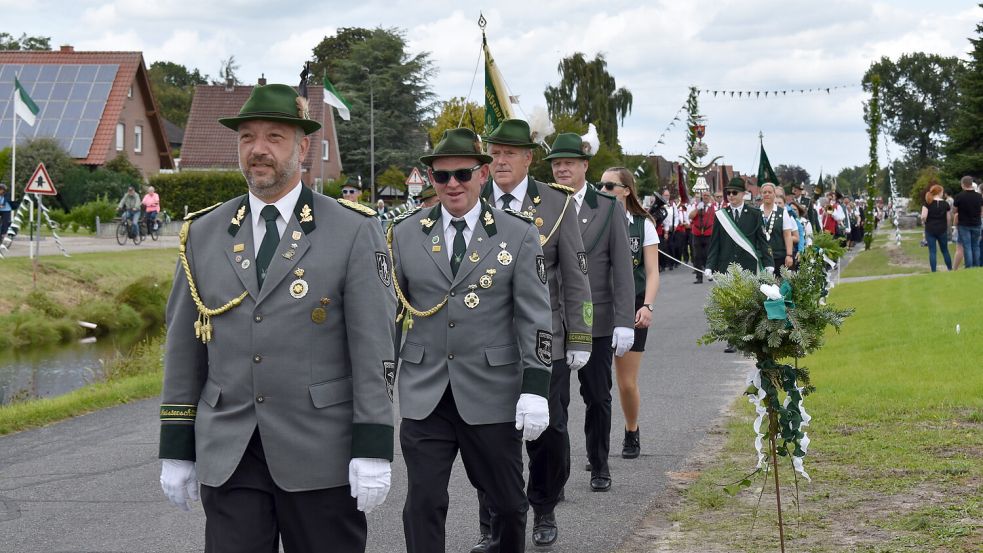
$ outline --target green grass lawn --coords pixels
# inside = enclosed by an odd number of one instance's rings
[[[881,229],[875,236],[870,250],[863,251],[863,243],[855,247],[856,254],[841,274],[842,278],[899,274],[917,274],[930,272],[928,257],[928,248],[920,245],[924,238],[923,229],[902,231],[902,240],[900,248],[896,245],[894,229]],[[946,269],[942,253],[938,252],[937,263],[937,270],[945,273]],[[950,257],[955,255],[955,243],[949,242]]]
[[[799,481],[799,504],[796,508],[791,467],[787,461],[780,469],[785,517],[787,550],[821,552],[858,551],[983,551],[983,313],[980,301],[968,301],[962,290],[979,290],[980,274],[967,271],[843,284],[832,291],[830,301],[839,307],[854,306],[857,313],[846,321],[841,333],[829,335],[825,349],[801,361],[810,369],[817,392],[806,397],[805,407],[814,418],[808,430],[812,441],[805,464],[813,482]],[[773,479],[766,483],[756,521],[754,511],[762,481],[759,475],[752,487],[731,498],[721,487],[749,473],[755,462],[751,424],[753,413],[744,399],[735,404],[735,416],[727,424],[724,451],[687,491],[679,508],[669,518],[682,526],[682,542],[699,544],[702,551],[778,551],[778,538]],[[747,541],[753,520],[756,524],[752,540]]]

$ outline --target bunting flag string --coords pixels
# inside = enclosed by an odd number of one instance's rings
[[[860,88],[862,84],[841,84],[843,85],[813,87],[809,88],[796,88],[761,90],[698,89],[698,93],[705,96],[711,96],[715,98],[735,98],[735,94],[738,99],[746,98],[751,100],[752,94],[755,99],[774,97],[793,95],[825,94],[830,95],[833,91],[849,89]]]
[[[681,121],[681,114],[686,110],[686,102],[684,102],[676,112],[674,116],[661,133],[656,143],[645,156],[647,158],[655,155],[655,150],[661,145],[665,145],[665,138],[670,131],[676,126],[677,122]],[[636,177],[640,177],[645,173],[644,160],[636,169],[634,173]]]

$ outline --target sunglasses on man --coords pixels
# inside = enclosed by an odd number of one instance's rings
[[[347,195],[352,194],[357,194],[358,192],[357,190],[351,189],[343,189],[341,193]]]
[[[472,178],[474,171],[480,169],[484,164],[479,164],[471,168],[464,168],[451,171],[445,170],[431,170],[430,173],[435,183],[443,185],[448,184],[452,175],[459,183],[464,183],[469,182]]]
[[[629,188],[625,185],[620,183],[608,182],[602,182],[598,184],[607,191],[612,191],[616,188]]]
[[[733,196],[741,195],[744,193],[738,190],[728,190],[727,193],[728,196],[735,195]]]

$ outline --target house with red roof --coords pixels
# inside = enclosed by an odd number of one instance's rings
[[[141,170],[145,178],[165,170],[174,169],[174,163],[157,104],[152,92],[142,52],[76,52],[72,46],[62,46],[58,51],[0,51],[0,149],[11,146],[14,121],[13,89],[15,76],[40,109],[34,127],[17,121],[17,143],[36,138],[54,138],[82,165],[98,167],[122,153]]]

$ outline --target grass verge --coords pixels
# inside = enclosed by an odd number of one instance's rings
[[[790,464],[785,460],[780,469],[787,550],[826,553],[845,551],[926,551],[975,552],[983,550],[983,370],[983,316],[977,303],[967,302],[962,294],[938,292],[942,290],[971,290],[978,286],[980,277],[971,270],[895,279],[843,284],[832,291],[831,299],[837,306],[858,308],[839,335],[830,335],[825,348],[801,362],[809,367],[817,392],[804,400],[813,419],[808,431],[812,441],[805,465],[813,481],[798,480],[798,504]],[[751,410],[744,399],[734,405],[735,416],[726,423],[723,450],[684,491],[680,503],[664,519],[659,546],[631,551],[778,551],[778,537],[773,478],[755,477],[752,487],[730,497],[722,487],[742,478],[755,464]]]
[[[882,228],[875,236],[870,250],[863,251],[863,244],[856,246],[856,254],[841,274],[843,278],[900,274],[918,274],[930,272],[927,247],[919,245],[924,237],[923,229],[902,231],[902,240],[900,248],[896,243],[894,229]],[[940,251],[937,261],[938,271],[947,271]],[[950,257],[955,255],[955,243],[949,242]]]

